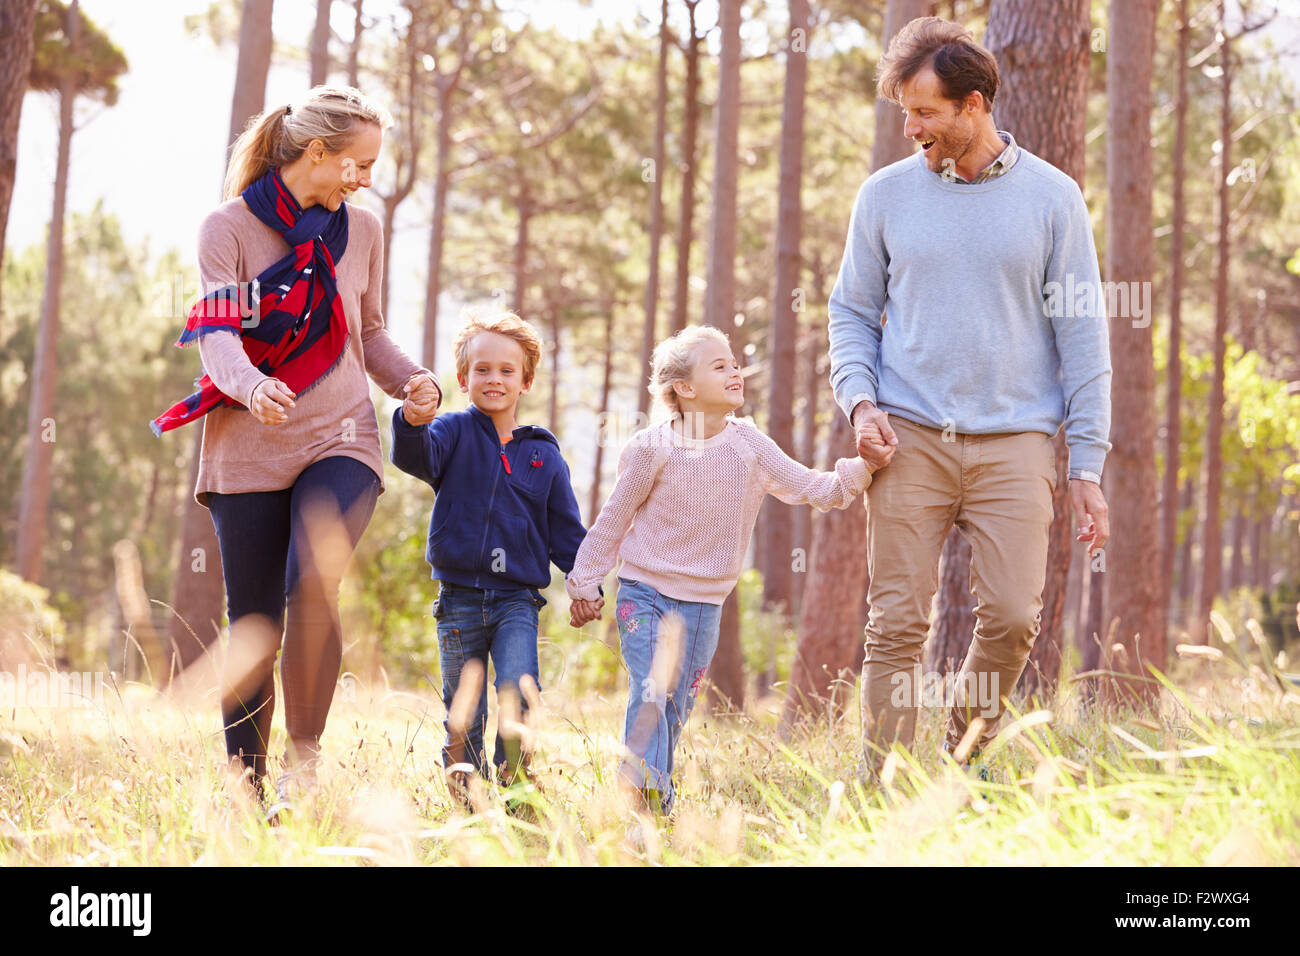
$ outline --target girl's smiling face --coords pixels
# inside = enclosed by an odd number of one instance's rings
[[[739,364],[729,346],[720,342],[706,341],[696,347],[694,364],[691,379],[680,384],[686,387],[678,390],[680,396],[694,402],[697,410],[731,412],[744,405],[744,383]]]

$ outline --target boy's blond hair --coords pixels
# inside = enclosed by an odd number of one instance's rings
[[[673,387],[673,382],[690,379],[694,371],[696,347],[706,342],[718,342],[730,348],[729,338],[720,330],[711,326],[688,326],[657,345],[653,354],[649,391],[656,402],[675,415],[682,413],[679,398]]]
[[[482,317],[471,313],[465,323],[458,331],[453,342],[458,377],[462,380],[468,379],[469,356],[468,351],[470,341],[480,332],[491,332],[510,338],[518,343],[523,351],[524,359],[522,371],[524,385],[532,382],[541,358],[542,344],[539,334],[530,324],[511,311]]]

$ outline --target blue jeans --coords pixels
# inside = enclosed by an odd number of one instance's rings
[[[659,790],[664,812],[670,811],[673,798],[672,775],[674,752],[718,645],[721,605],[682,601],[662,596],[653,586],[618,578],[617,616],[622,656],[628,672],[629,698],[626,712],[624,742],[629,754],[623,768],[624,778],[636,788]]]
[[[445,741],[442,753],[444,767],[460,762],[471,763],[485,778],[490,774],[483,744],[487,721],[486,679],[480,687],[474,715],[463,736],[453,733],[448,722],[465,664],[472,659],[479,661],[485,679],[489,655],[496,675],[494,684],[499,694],[508,687],[517,693],[522,676],[529,675],[540,688],[538,650],[539,609],[547,603],[538,590],[528,588],[483,590],[443,582],[432,610],[437,623],[442,679],[442,698],[449,717],[444,720]],[[499,769],[505,769],[506,747],[498,729],[493,758]],[[521,718],[528,712],[527,700],[520,696]]]

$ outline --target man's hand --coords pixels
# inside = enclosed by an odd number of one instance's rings
[[[575,628],[580,628],[589,622],[600,618],[604,603],[603,597],[594,601],[576,600],[571,602],[570,613],[570,625]]]
[[[892,460],[898,445],[898,438],[888,421],[888,415],[880,410],[871,401],[861,401],[853,410],[852,423],[856,433],[858,455],[866,460],[873,471],[883,468]]]
[[[421,372],[411,377],[406,384],[404,390],[407,397],[402,406],[403,418],[413,426],[426,425],[434,419],[442,397],[440,391],[430,376]]]
[[[1077,523],[1077,541],[1086,542],[1089,557],[1102,550],[1110,535],[1107,505],[1100,486],[1095,482],[1079,479],[1069,479],[1069,495]]]

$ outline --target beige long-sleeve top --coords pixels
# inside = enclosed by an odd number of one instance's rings
[[[336,280],[351,334],[338,363],[327,375],[297,397],[284,425],[264,426],[247,410],[253,390],[265,377],[249,360],[237,335],[217,333],[200,337],[199,349],[205,370],[219,389],[246,407],[238,408],[219,406],[204,416],[202,451],[195,492],[196,501],[207,506],[207,493],[242,493],[290,488],[304,468],[327,457],[348,456],[364,463],[383,481],[383,464],[375,409],[369,394],[367,374],[389,395],[399,399],[410,376],[424,370],[400,349],[386,331],[380,305],[384,253],[382,230],[376,215],[348,203],[349,235],[346,251],[336,264]],[[199,234],[199,267],[205,293],[229,283],[247,283],[291,250],[278,233],[257,219],[240,197],[223,203],[202,222]]]

